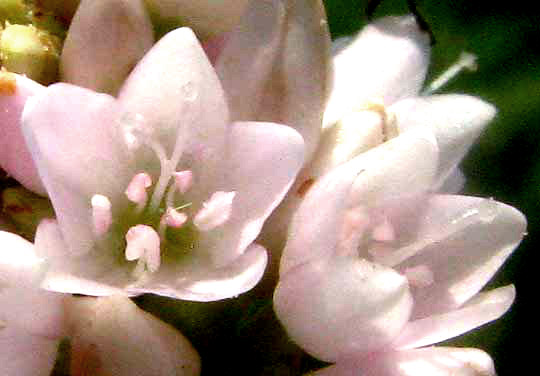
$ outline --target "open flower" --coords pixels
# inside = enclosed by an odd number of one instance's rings
[[[57,221],[45,221],[38,227],[35,244],[38,253],[51,260],[52,266],[45,285],[52,290],[95,295],[155,293],[179,298],[204,301],[231,297],[249,289],[260,279],[266,264],[266,250],[252,242],[258,234],[263,222],[287,191],[303,161],[303,141],[294,130],[278,124],[241,122],[230,124],[227,106],[217,77],[193,33],[184,27],[169,33],[157,43],[133,71],[120,91],[118,99],[78,87],[64,84],[52,85],[28,101],[23,114],[23,133],[55,210]]]
[[[499,317],[508,309],[514,298],[514,286],[507,286],[483,293],[478,293],[522,239],[526,225],[523,215],[509,206],[487,199],[458,196],[428,194],[438,174],[438,144],[425,128],[408,132],[373,149],[332,170],[312,186],[294,217],[280,265],[280,280],[274,295],[274,307],[291,338],[313,356],[336,364],[321,374],[343,375],[359,373],[390,375],[436,374],[429,371],[481,370],[493,375],[491,362],[475,351],[440,348],[414,350],[464,333]]]
[[[496,111],[492,105],[472,96],[455,94],[445,95],[422,95],[421,90],[429,62],[429,36],[420,29],[412,16],[382,18],[368,25],[356,37],[334,42],[332,66],[332,89],[324,111],[323,126],[317,129],[318,134],[312,146],[313,153],[307,161],[287,196],[266,224],[261,237],[262,243],[273,250],[279,250],[284,243],[290,221],[306,193],[320,177],[334,168],[369,150],[403,134],[425,128],[435,136],[438,146],[436,176],[429,177],[432,191],[458,192],[462,188],[463,178],[457,166],[474,141],[495,115]],[[416,176],[409,170],[396,165],[388,176],[388,183],[381,186],[372,186],[372,190],[402,189],[391,181],[405,175]],[[421,182],[411,182],[413,187]]]

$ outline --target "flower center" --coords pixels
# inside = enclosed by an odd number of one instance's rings
[[[159,270],[165,252],[168,257],[180,257],[194,249],[200,232],[207,232],[225,224],[231,216],[233,202],[236,192],[216,191],[205,201],[198,205],[189,200],[189,192],[193,190],[195,178],[192,169],[178,169],[183,152],[183,143],[177,141],[169,158],[164,146],[159,143],[153,135],[151,130],[140,115],[122,117],[120,122],[124,135],[124,139],[129,150],[134,151],[144,146],[150,149],[159,160],[160,168],[159,176],[155,184],[150,172],[142,171],[133,176],[125,190],[125,196],[129,203],[126,209],[118,213],[114,212],[114,208],[108,197],[100,194],[93,195],[91,199],[93,229],[98,245],[109,248],[121,248],[124,260],[131,262],[137,261],[132,273],[135,278],[142,278],[147,272],[152,273]]]

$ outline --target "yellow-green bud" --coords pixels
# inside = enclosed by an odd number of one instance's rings
[[[9,71],[21,74],[25,74],[32,79],[41,83],[46,84],[56,81],[57,77],[61,42],[59,38],[47,32],[41,31],[30,25],[6,25],[6,28],[1,32],[0,41],[0,58],[3,68]]]

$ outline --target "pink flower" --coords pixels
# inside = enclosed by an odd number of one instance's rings
[[[82,88],[64,84],[53,85],[29,99],[23,114],[23,132],[41,178],[56,212],[57,221],[45,221],[38,228],[35,244],[38,253],[52,262],[45,286],[52,290],[97,295],[155,293],[179,298],[204,301],[232,297],[249,289],[260,279],[266,264],[266,250],[253,242],[258,234],[263,222],[287,191],[303,161],[303,143],[300,136],[288,127],[267,123],[236,122],[230,125],[228,110],[218,78],[192,32],[186,28],[173,31],[160,40],[136,67],[120,90],[118,99]]]
[[[425,128],[403,134],[335,168],[317,181],[307,194],[293,218],[280,266],[280,280],[274,295],[274,307],[291,338],[313,356],[336,364],[321,374],[343,375],[364,372],[375,375],[428,375],[465,369],[476,368],[493,375],[491,363],[487,356],[471,350],[437,348],[414,350],[464,333],[499,317],[508,309],[514,298],[514,286],[507,286],[487,292],[479,292],[521,240],[526,226],[525,218],[517,210],[492,200],[460,196],[428,194],[438,176],[440,150],[435,140]]]
[[[457,166],[474,141],[495,115],[496,111],[492,105],[472,96],[455,94],[441,95],[422,95],[421,90],[429,62],[429,37],[419,29],[412,16],[382,18],[370,24],[355,37],[334,42],[332,78],[333,83],[328,102],[324,110],[323,127],[317,130],[320,134],[313,138],[311,159],[307,160],[289,193],[267,222],[261,237],[261,242],[271,249],[279,249],[284,243],[290,221],[306,193],[319,178],[332,169],[371,149],[405,133],[427,131],[435,136],[439,151],[433,155],[438,161],[434,177],[423,174],[424,170],[419,168],[425,156],[417,155],[415,161],[403,156],[408,162],[407,167],[395,164],[386,178],[395,180],[408,178],[407,183],[412,188],[428,179],[432,185],[429,189],[455,193],[461,189],[464,179]],[[370,191],[383,190],[398,190],[402,188],[388,180],[384,185],[372,186]]]

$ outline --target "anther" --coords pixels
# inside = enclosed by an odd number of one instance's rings
[[[202,207],[195,216],[193,222],[198,229],[202,231],[208,231],[222,225],[229,219],[232,212],[232,202],[237,192],[233,191],[229,192],[218,191],[213,193],[209,200],[205,201]]]
[[[100,237],[106,233],[109,229],[112,223],[112,219],[111,202],[106,196],[98,194],[94,194],[91,199],[92,213],[93,229],[96,236]]]
[[[152,180],[150,176],[146,173],[138,173],[133,177],[128,186],[125,192],[126,195],[129,200],[137,204],[144,205],[146,204],[148,198],[146,190],[148,188],[152,185]]]
[[[185,213],[180,212],[175,209],[169,207],[163,217],[163,221],[170,227],[179,228],[184,225],[185,222],[187,221],[188,217]]]
[[[145,225],[136,225],[129,229],[125,237],[127,244],[125,252],[125,256],[128,261],[138,260],[138,264],[134,271],[134,275],[138,277],[143,273],[145,269],[151,272],[154,272],[158,270],[160,265],[160,239],[158,234],[152,227]]]

